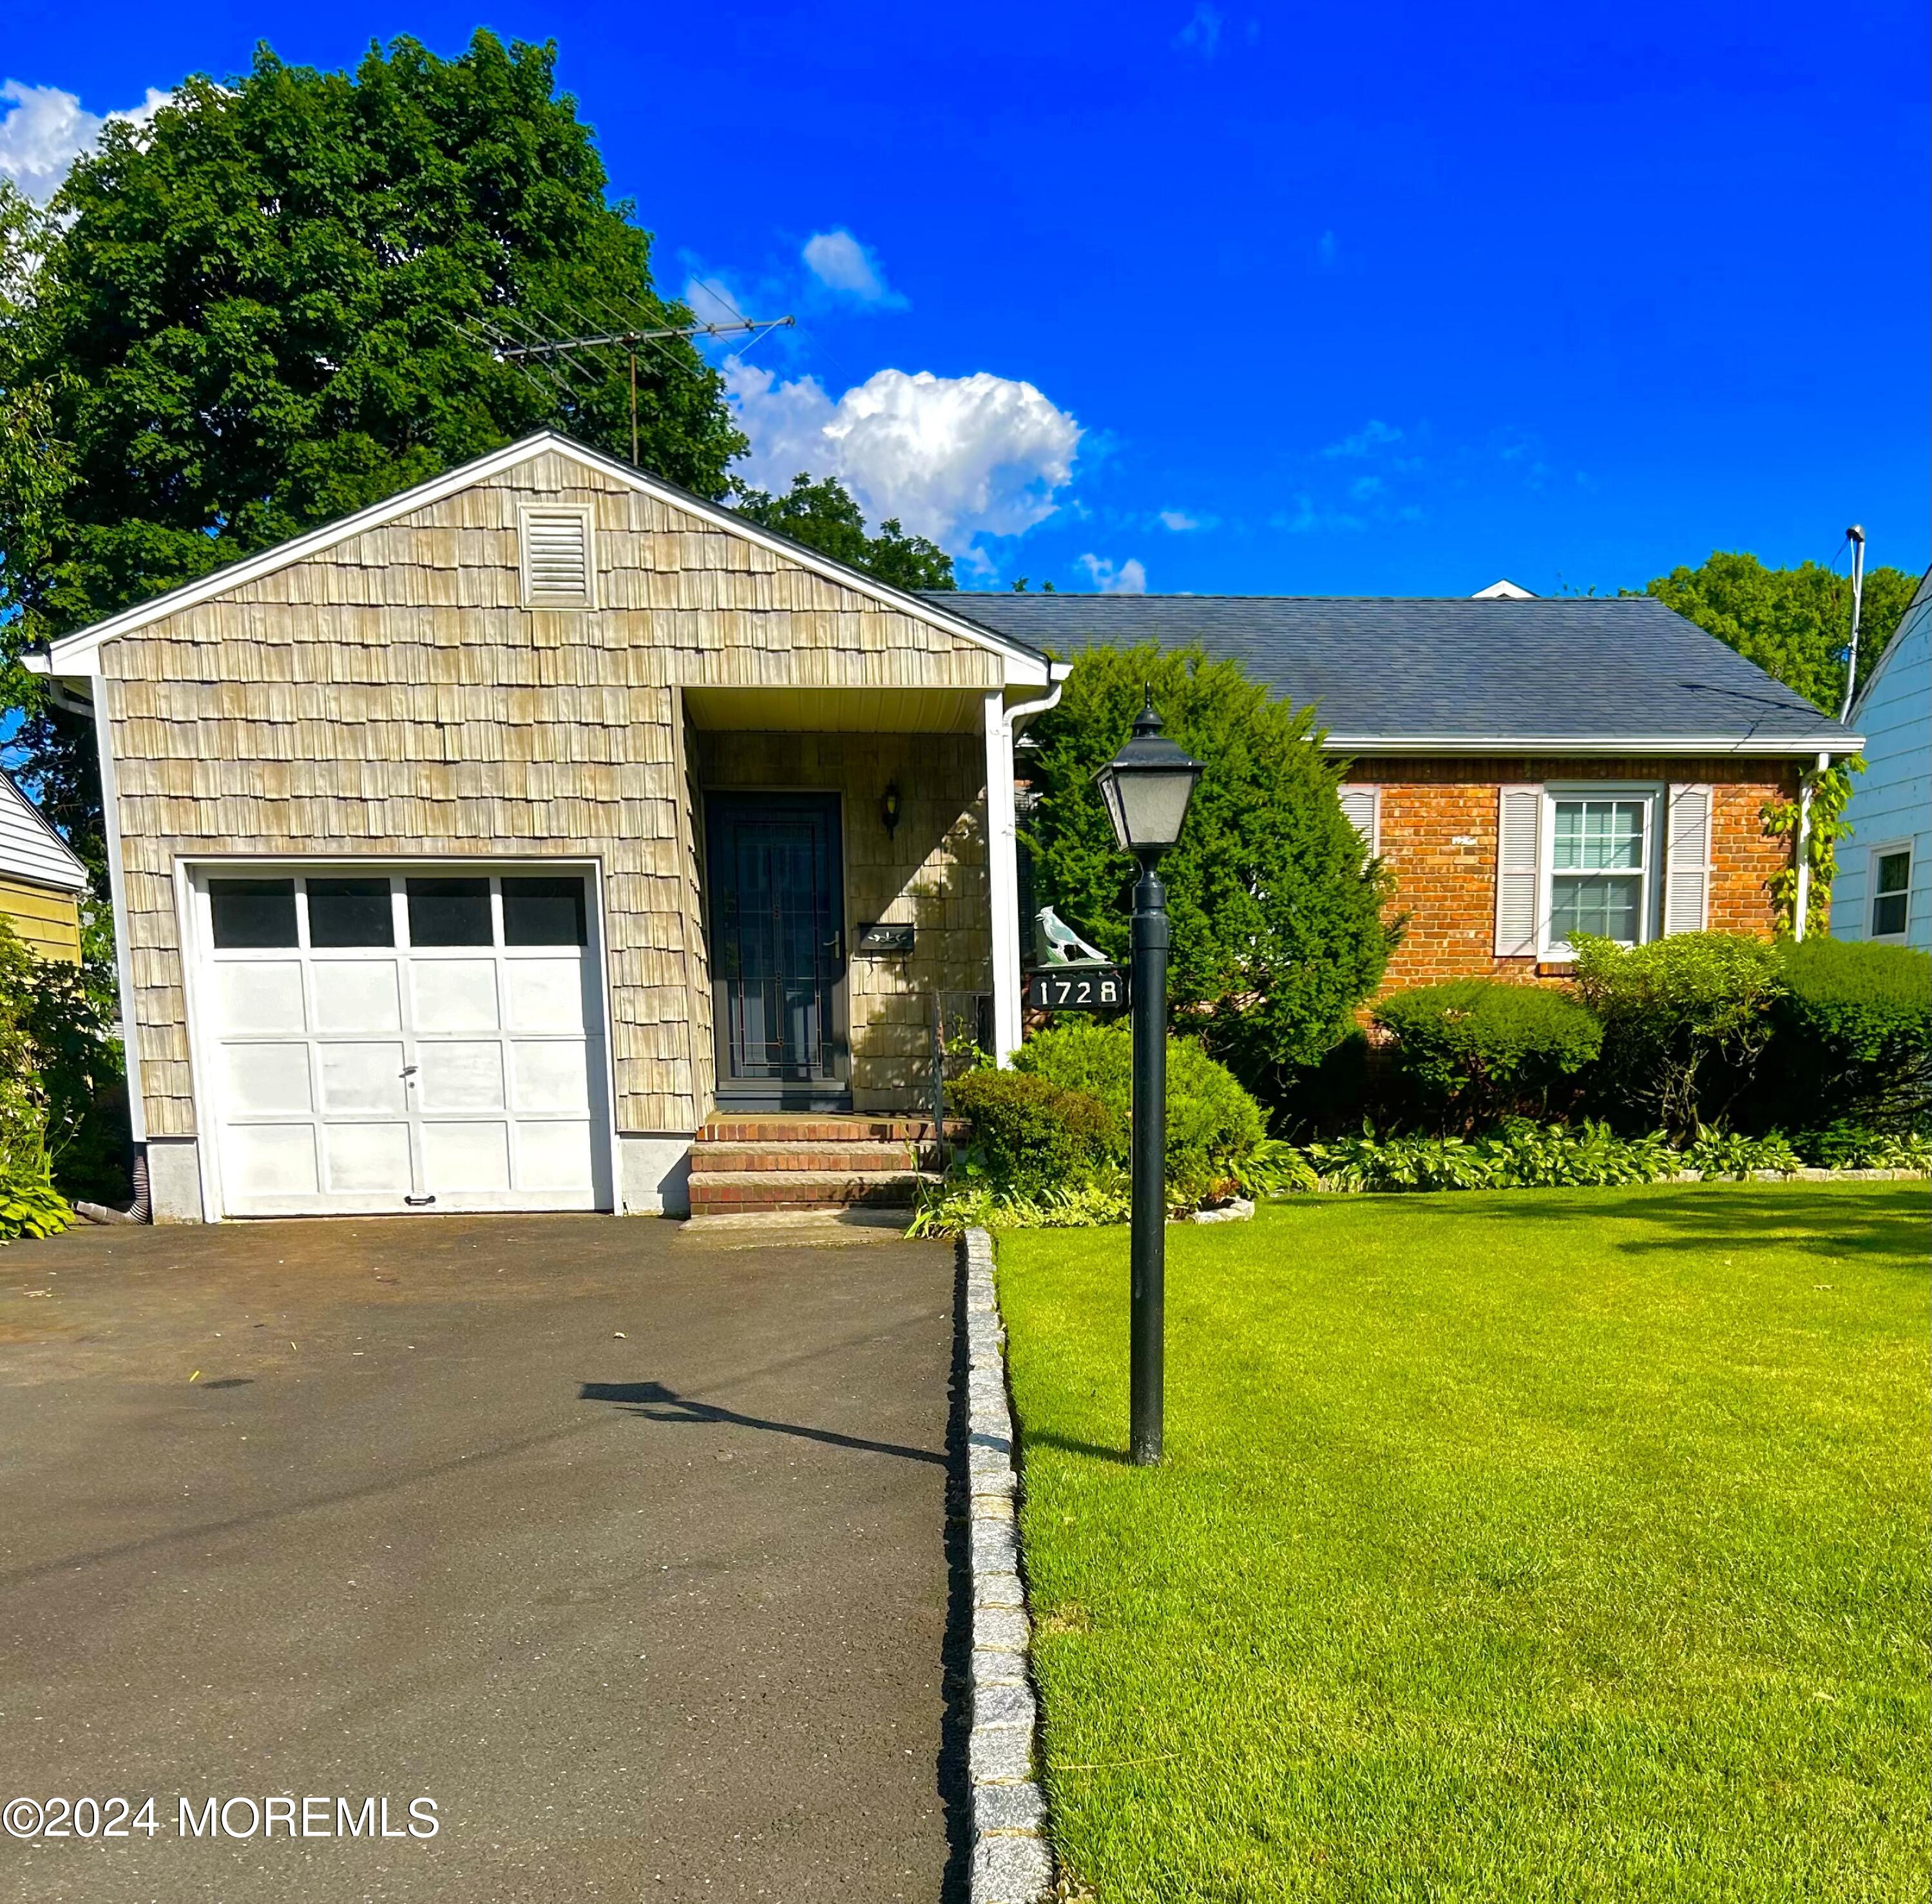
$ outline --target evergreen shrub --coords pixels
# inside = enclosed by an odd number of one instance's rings
[[[1574,997],[1544,986],[1473,978],[1417,988],[1386,997],[1373,1009],[1374,1020],[1394,1039],[1396,1062],[1416,1088],[1424,1106],[1465,1131],[1487,1126],[1507,1117],[1546,1116],[1564,1108],[1576,1094],[1579,1075],[1598,1057],[1604,1034],[1597,1018]]]
[[[1167,1042],[1166,1165],[1169,1196],[1175,1201],[1196,1200],[1240,1177],[1241,1167],[1264,1140],[1264,1121],[1258,1105],[1232,1072],[1192,1039],[1169,1037]],[[1016,1070],[1097,1098],[1111,1114],[1120,1140],[1114,1161],[1126,1165],[1132,1104],[1132,1033],[1128,1020],[1107,1022],[1072,1022],[1040,1033],[1028,1039],[1013,1058]]]
[[[1087,1182],[1098,1172],[1111,1169],[1126,1153],[1125,1128],[1098,1096],[1047,1078],[1011,1069],[985,1068],[968,1072],[947,1085],[948,1108],[971,1123],[972,1136],[964,1161],[968,1173],[1024,1197]]]
[[[1774,1031],[1772,1090],[1791,1121],[1808,1125],[1829,1119],[1894,1132],[1932,1129],[1932,955],[1909,948],[1814,938],[1778,947],[1781,989],[1771,1009]]]

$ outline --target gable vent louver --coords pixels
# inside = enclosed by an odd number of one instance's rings
[[[592,606],[593,562],[588,511],[576,508],[527,509],[522,517],[524,586],[526,603],[533,607],[586,607]]]

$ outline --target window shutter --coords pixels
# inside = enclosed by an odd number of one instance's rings
[[[588,607],[592,605],[590,531],[587,511],[580,508],[528,508],[522,515],[525,600],[529,605],[540,607]]]
[[[1707,925],[1713,789],[1708,784],[1672,784],[1668,793],[1664,874],[1663,932],[1666,934],[1704,931]]]
[[[1342,813],[1361,838],[1372,855],[1378,853],[1379,788],[1374,785],[1342,785],[1338,790]]]
[[[1544,801],[1540,785],[1503,785],[1499,790],[1495,955],[1498,957],[1534,957],[1538,952],[1541,861],[1540,831]]]

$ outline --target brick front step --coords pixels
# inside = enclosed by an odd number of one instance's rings
[[[694,1172],[689,1181],[690,1208],[693,1217],[741,1211],[834,1210],[856,1207],[911,1208],[922,1175],[910,1171],[825,1172],[746,1171]]]
[[[690,1167],[694,1174],[797,1171],[843,1175],[854,1172],[904,1172],[936,1165],[936,1147],[927,1144],[860,1141],[818,1143],[792,1141],[742,1143],[703,1141],[693,1144]]]
[[[768,1113],[740,1115],[714,1114],[697,1134],[699,1143],[768,1144],[776,1143],[848,1144],[930,1142],[936,1134],[932,1119],[907,1116],[800,1113]],[[967,1126],[949,1120],[946,1127],[949,1135],[962,1135]]]

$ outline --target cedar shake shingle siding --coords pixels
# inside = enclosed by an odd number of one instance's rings
[[[178,859],[226,855],[446,859],[576,855],[602,863],[618,1127],[626,1132],[690,1132],[709,1108],[712,1066],[706,953],[699,931],[692,785],[700,769],[679,699],[686,687],[998,688],[998,655],[568,456],[545,452],[397,519],[102,644],[126,873],[127,921],[149,1132],[160,1138],[196,1135],[174,869]],[[596,608],[554,610],[524,607],[518,511],[534,501],[590,511],[597,568]],[[900,829],[901,841],[922,841],[931,863],[900,869],[939,896],[910,904],[945,906],[982,881],[984,772],[970,742],[947,752],[945,824]],[[905,1005],[880,982],[880,1077],[901,1074]],[[964,931],[938,956],[945,975],[987,990],[982,943]],[[854,982],[854,1057],[868,1036],[870,994]]]

